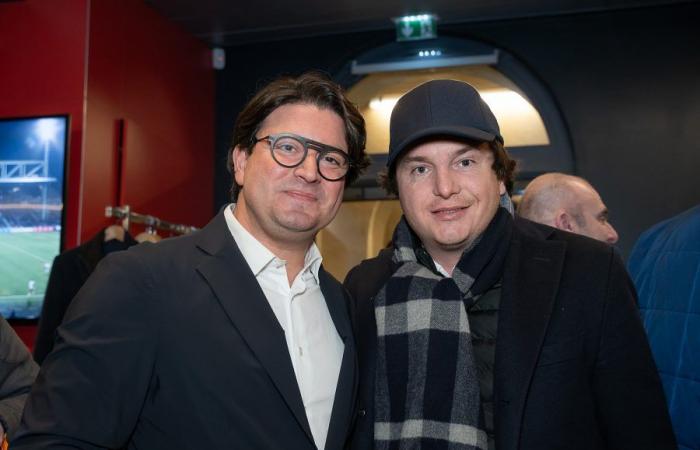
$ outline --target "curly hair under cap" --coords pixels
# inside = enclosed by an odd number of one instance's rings
[[[370,162],[365,152],[366,136],[365,121],[355,105],[347,98],[343,89],[325,75],[318,72],[307,72],[298,77],[283,77],[273,81],[260,90],[246,105],[237,117],[227,159],[227,168],[233,175],[234,165],[232,156],[234,148],[238,147],[250,154],[254,145],[256,135],[265,119],[276,109],[286,104],[307,104],[335,112],[344,122],[345,134],[351,166],[345,177],[346,186],[355,181],[368,166]],[[232,201],[236,201],[241,188],[233,178],[231,190]]]

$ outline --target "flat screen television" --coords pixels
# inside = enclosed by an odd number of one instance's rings
[[[35,319],[39,316],[53,259],[62,249],[64,214],[65,176],[69,133],[69,116],[65,115],[13,118],[0,118],[0,314],[7,319]]]

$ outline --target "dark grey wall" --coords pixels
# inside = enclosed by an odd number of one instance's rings
[[[654,223],[700,203],[700,188],[696,180],[700,163],[700,34],[697,30],[700,19],[700,3],[611,12],[469,24],[441,28],[441,34],[480,40],[504,49],[521,60],[552,91],[569,130],[579,174],[592,182],[611,210],[611,220],[620,233],[619,247],[626,256],[640,233]],[[321,69],[333,74],[340,73],[346,62],[364,51],[392,41],[393,31],[321,37],[227,48],[228,68],[217,75],[217,166],[214,200],[217,208],[226,202],[230,178],[224,167],[226,149],[235,116],[257,87],[278,74],[296,74],[309,69]]]

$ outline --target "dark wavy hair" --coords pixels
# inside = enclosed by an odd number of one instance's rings
[[[502,143],[498,139],[488,142],[488,144],[494,158],[492,168],[496,174],[499,181],[503,181],[509,195],[511,195],[514,184],[516,164],[516,161],[510,158]],[[410,149],[406,149],[389,168],[382,170],[379,175],[379,184],[390,194],[399,195],[398,187],[396,179],[396,169],[397,165]],[[463,141],[474,148],[478,148],[482,143],[481,141],[471,140],[461,138],[458,140]],[[436,139],[436,136],[431,136],[414,144],[414,146],[432,140]]]
[[[351,166],[345,177],[346,186],[355,181],[371,162],[365,152],[366,136],[365,121],[354,104],[347,98],[343,89],[324,74],[317,72],[307,72],[298,77],[284,77],[274,80],[258,92],[246,105],[237,117],[227,159],[227,168],[233,175],[233,150],[238,146],[249,154],[254,146],[256,136],[264,120],[276,109],[283,105],[292,104],[308,104],[337,113],[344,122],[345,134]],[[231,200],[236,201],[241,188],[232,175]]]

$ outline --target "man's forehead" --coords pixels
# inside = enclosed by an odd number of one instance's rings
[[[578,186],[577,193],[572,200],[592,214],[598,214],[606,210],[607,208],[598,192],[591,186],[586,184],[579,184]]]
[[[422,157],[437,153],[441,154],[445,152],[448,154],[460,154],[470,152],[478,152],[487,155],[492,155],[488,142],[475,143],[477,142],[466,142],[462,140],[446,138],[439,138],[422,141],[413,146],[404,152],[401,159],[411,159],[417,157]]]
[[[292,133],[317,142],[342,150],[347,153],[347,140],[345,127],[342,117],[333,109],[306,102],[295,102],[280,105],[268,113],[258,126],[258,131],[265,134],[274,133]]]

